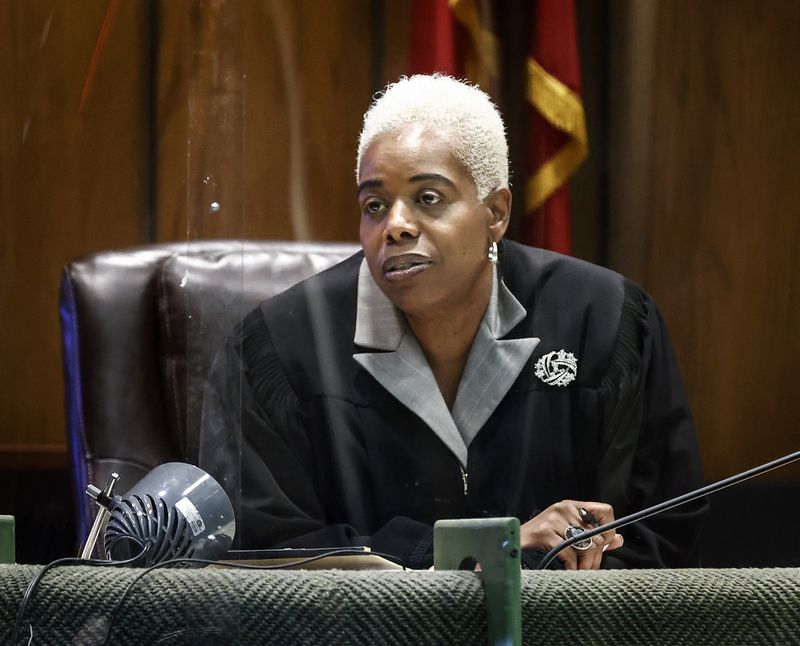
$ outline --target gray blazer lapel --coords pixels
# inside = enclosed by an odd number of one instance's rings
[[[468,446],[516,380],[539,342],[538,338],[502,340],[526,315],[526,311],[495,273],[489,307],[471,348],[452,413],[448,409],[422,351],[407,327],[404,317],[376,285],[364,260],[359,271],[357,321],[354,341],[359,346],[383,351],[356,353],[353,358],[391,394],[424,421],[466,468]]]
[[[406,332],[407,327],[403,316],[374,282],[364,258],[361,263],[359,270],[357,296],[356,326],[354,338],[354,344],[364,347],[383,350],[396,350]]]
[[[472,347],[457,395],[452,415],[466,445],[470,444],[514,383],[539,342],[539,338],[528,338],[505,340],[497,340],[490,334],[486,325],[482,325]]]
[[[448,409],[433,375],[417,342],[411,335],[405,335],[395,352],[363,353],[353,355],[355,360],[366,370],[391,394],[425,422],[458,459],[465,468],[467,463],[467,447]]]
[[[504,284],[496,275],[487,312],[473,343],[457,394],[452,416],[467,446],[469,445],[505,396],[525,366],[540,340],[535,337],[505,340],[501,339],[526,317],[526,311]]]

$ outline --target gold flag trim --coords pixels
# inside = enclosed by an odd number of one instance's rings
[[[580,97],[562,82],[548,72],[532,58],[528,58],[528,72],[527,93],[528,99],[541,115],[555,127],[569,135],[572,139],[529,178],[526,185],[526,211],[531,212],[537,209],[563,184],[588,155],[588,138],[586,129],[584,109]]]
[[[465,62],[465,73],[469,79],[488,89],[499,76],[499,46],[496,36],[487,28],[482,20],[476,0],[448,0],[448,5],[455,16],[464,26],[469,33],[473,44],[473,50],[467,54]]]

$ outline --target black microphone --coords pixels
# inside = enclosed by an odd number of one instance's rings
[[[608,523],[577,534],[565,540],[545,554],[541,561],[534,569],[541,570],[546,568],[559,552],[568,547],[591,538],[596,535],[628,525],[697,499],[714,493],[748,479],[752,478],[800,459],[800,450],[783,457],[714,483],[663,502]]]

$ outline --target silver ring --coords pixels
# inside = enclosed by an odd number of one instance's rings
[[[580,527],[570,525],[565,529],[564,538],[568,540],[586,532],[586,530]],[[573,548],[580,551],[584,551],[590,549],[593,544],[591,538],[587,538],[572,545]]]

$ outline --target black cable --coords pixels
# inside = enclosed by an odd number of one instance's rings
[[[237,563],[232,562],[188,557],[171,559],[155,564],[145,569],[129,583],[122,595],[115,605],[110,617],[103,645],[108,644],[111,636],[114,622],[124,602],[135,586],[142,578],[153,571],[170,565],[183,564],[193,564],[215,565],[227,568],[255,570],[271,570],[286,569],[304,565],[327,557],[341,555],[370,556],[378,556],[402,566],[403,570],[407,569],[400,559],[392,555],[374,551],[366,552],[360,549],[340,548],[297,561],[273,565],[261,565]]]
[[[142,556],[149,549],[150,545],[144,545],[137,539],[131,538],[143,548],[137,555],[130,559],[123,561],[109,561],[97,559],[84,559],[77,557],[68,557],[55,560],[45,565],[33,578],[29,583],[24,593],[17,613],[13,631],[11,637],[11,644],[16,644],[24,616],[25,611],[32,597],[34,592],[47,572],[53,568],[65,565],[90,565],[103,567],[114,566],[123,566],[131,563]]]
[[[741,482],[778,468],[800,459],[800,450],[777,459],[671,499],[662,502],[603,525],[595,527],[562,542],[547,552],[540,562],[536,569],[545,569],[561,550],[602,533],[620,528],[697,499],[712,494]]]

